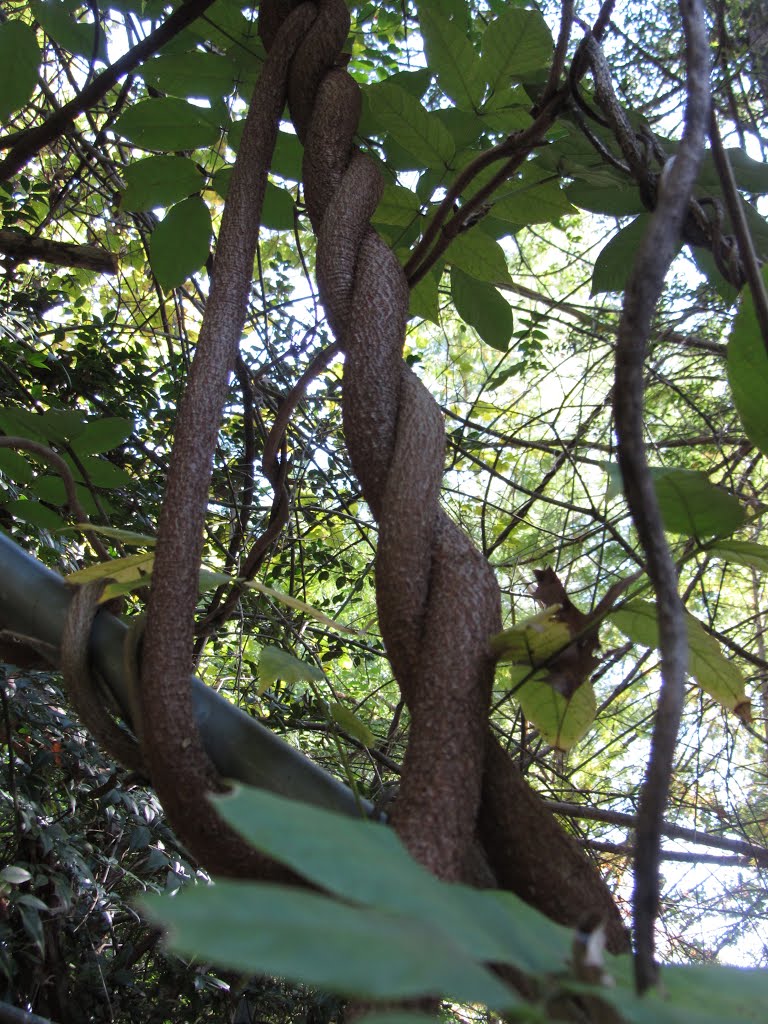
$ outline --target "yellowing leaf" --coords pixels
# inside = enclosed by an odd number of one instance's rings
[[[542,664],[554,654],[568,646],[572,639],[567,625],[556,618],[561,605],[552,605],[507,629],[491,638],[491,648],[502,662],[533,666]]]
[[[751,722],[751,704],[745,693],[745,681],[737,665],[725,657],[717,641],[705,631],[704,626],[693,616],[686,612],[686,625],[689,649],[689,671],[701,688],[723,706],[732,711],[744,722]],[[656,604],[636,598],[608,616],[619,629],[631,640],[644,646],[659,649],[659,636]]]
[[[146,575],[152,570],[154,559],[154,554],[150,552],[136,554],[99,563],[74,572],[66,576],[68,582],[78,584],[100,579],[112,580],[124,583],[138,580],[147,583]]]
[[[322,681],[324,677],[322,671],[313,665],[303,662],[279,648],[270,645],[262,649],[259,660],[259,681],[258,692],[262,693],[279,678],[289,684],[301,681]]]

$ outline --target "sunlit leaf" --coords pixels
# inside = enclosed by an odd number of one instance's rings
[[[588,733],[594,721],[596,713],[596,701],[593,687],[590,681],[586,681],[576,688],[570,696],[566,696],[553,687],[546,672],[540,671],[531,676],[529,670],[522,668],[511,669],[511,686],[525,716],[539,731],[546,742],[560,750],[567,751]]]
[[[65,578],[70,583],[81,584],[95,580],[105,579],[121,582],[130,582],[141,579],[145,579],[147,573],[151,572],[155,555],[151,552],[135,554],[95,564],[68,574]]]
[[[315,666],[299,660],[292,655],[276,647],[269,645],[262,648],[259,659],[259,693],[263,692],[279,679],[288,684],[304,681],[322,681],[324,677],[323,672]]]
[[[274,588],[265,585],[255,580],[247,580],[242,584],[247,588],[255,590],[287,606],[302,612],[319,621],[337,631],[352,634],[359,634],[353,627],[344,626],[326,615],[320,610],[301,600]]]
[[[567,624],[556,617],[561,608],[558,604],[543,609],[537,613],[518,622],[513,626],[491,637],[491,647],[501,662],[532,666],[540,665],[559,651],[565,648],[573,639]]]
[[[154,547],[156,543],[156,538],[152,536],[134,532],[129,530],[103,526],[98,524],[86,523],[77,523],[71,528],[81,533],[92,532],[128,546]]]
[[[751,721],[751,704],[745,693],[745,681],[741,672],[733,661],[725,657],[718,643],[695,617],[686,612],[685,618],[689,650],[689,672],[705,692],[726,708],[732,711],[744,722]],[[634,599],[607,617],[632,641],[651,648],[659,649],[659,633],[656,604],[640,599]]]
[[[343,704],[336,702],[332,702],[328,705],[332,720],[347,733],[367,747],[373,747],[377,739],[368,725]]]

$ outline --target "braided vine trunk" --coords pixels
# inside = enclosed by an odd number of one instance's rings
[[[350,25],[344,0],[320,0],[317,17],[292,62],[288,93],[293,122],[305,147],[304,182],[308,209],[317,238],[317,279],[322,302],[345,355],[343,402],[345,436],[352,464],[379,527],[376,579],[378,612],[384,644],[411,715],[410,736],[395,817],[396,828],[413,854],[439,876],[450,879],[461,877],[467,846],[473,835],[480,796],[485,749],[487,711],[493,672],[487,639],[500,628],[500,602],[497,582],[486,560],[440,508],[440,491],[444,468],[444,425],[437,403],[401,358],[410,299],[404,273],[394,254],[368,223],[381,196],[382,182],[374,162],[355,148],[353,140],[360,109],[360,89],[338,62]],[[270,0],[262,5],[260,28],[267,48],[292,4]]]

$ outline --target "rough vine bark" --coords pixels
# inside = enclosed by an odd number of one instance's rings
[[[625,943],[620,918],[597,872],[528,787],[505,753],[489,739],[487,720],[493,665],[488,638],[500,628],[500,595],[490,564],[441,509],[439,500],[444,460],[444,426],[437,404],[402,359],[409,296],[406,279],[396,257],[369,225],[383,186],[374,163],[353,145],[360,105],[359,88],[343,68],[349,17],[343,0],[296,4],[290,0],[265,0],[260,13],[260,30],[269,55],[249,116],[220,233],[212,289],[187,390],[180,409],[157,550],[146,637],[143,679],[144,737],[152,777],[171,820],[183,840],[215,872],[267,877],[275,870],[228,831],[204,799],[205,790],[218,786],[197,735],[186,688],[207,491],[216,436],[243,321],[265,175],[284,102],[285,66],[293,53],[287,84],[288,106],[305,149],[304,178],[307,207],[317,238],[317,281],[328,318],[345,354],[344,428],[352,462],[380,530],[376,574],[379,619],[387,651],[411,714],[411,731],[394,823],[410,850],[436,874],[449,879],[464,877],[483,795],[480,836],[499,879],[559,920],[574,923],[584,909],[604,909],[613,949]]]

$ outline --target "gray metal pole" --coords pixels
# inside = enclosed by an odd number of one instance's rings
[[[355,816],[360,815],[360,808],[350,788],[193,676],[191,682],[194,710],[206,750],[222,776],[328,809]],[[0,628],[31,637],[58,648],[71,594],[62,578],[48,569],[0,532]],[[101,609],[95,617],[91,640],[94,664],[121,708],[129,709],[129,681],[125,678],[122,653],[127,627],[113,615]],[[363,813],[372,814],[372,807],[368,801],[362,801]]]

